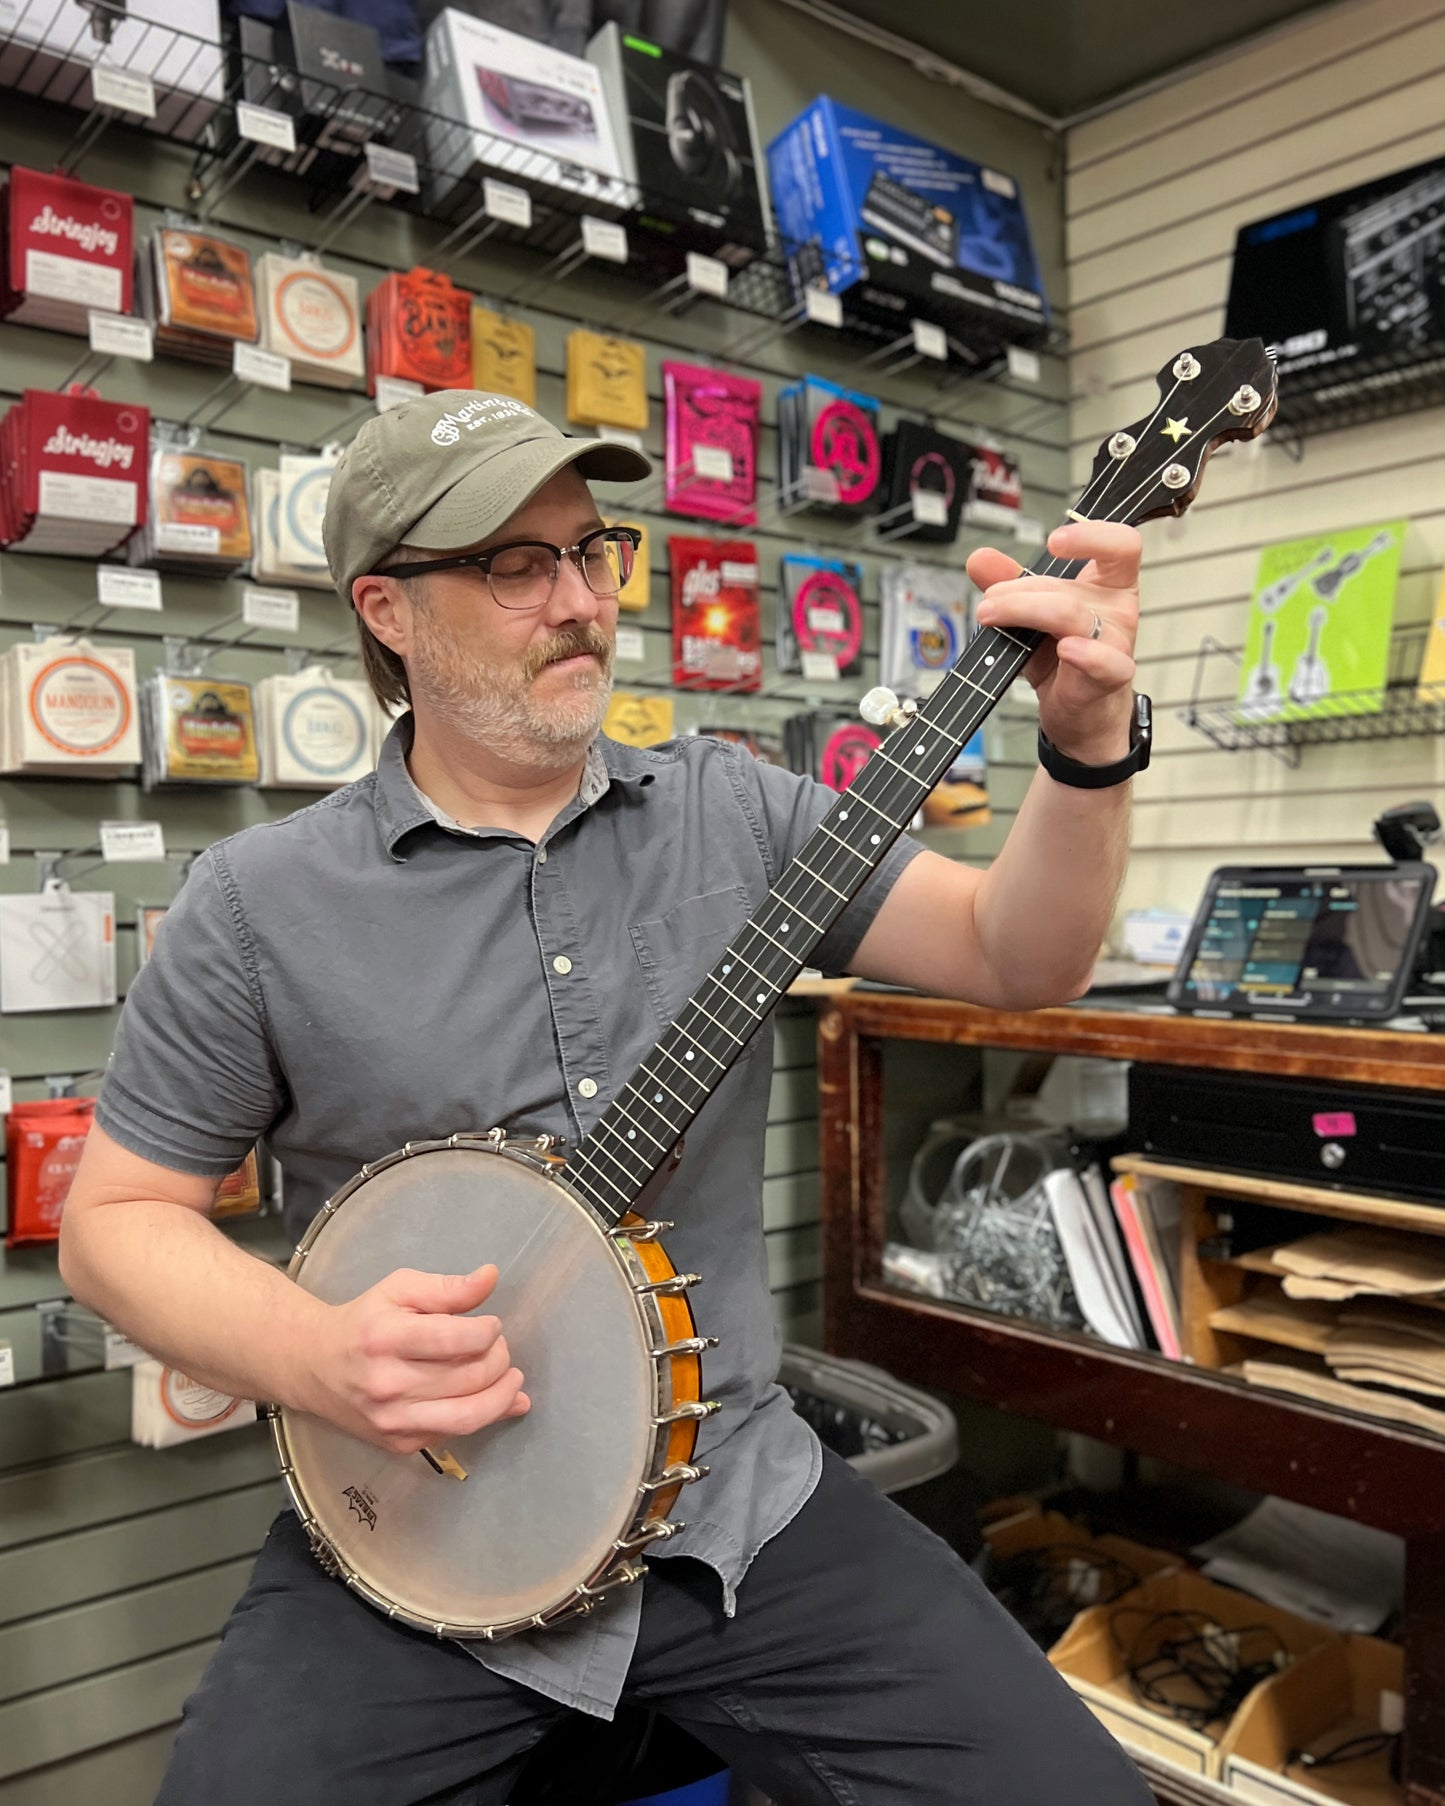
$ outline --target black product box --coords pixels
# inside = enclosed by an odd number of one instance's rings
[[[746,78],[712,68],[607,23],[590,42],[586,57],[599,69],[626,178],[638,188],[639,226],[659,241],[658,252],[671,251],[679,266],[686,251],[703,252],[740,269],[768,247],[771,220],[750,87]]]
[[[909,538],[920,542],[946,544],[956,540],[962,510],[973,484],[976,448],[921,422],[905,419],[883,441],[883,481],[881,530],[890,538]],[[926,503],[918,498],[937,498]]]
[[[391,97],[393,81],[381,58],[378,35],[372,27],[328,14],[315,7],[288,0],[284,19],[268,25],[244,16],[237,20],[243,97],[253,104],[291,115],[298,123],[297,137],[319,150],[355,157],[366,142],[382,139],[395,128],[400,109]]]
[[[1237,235],[1225,326],[1226,336],[1261,337],[1276,355],[1281,382],[1281,420],[1289,420],[1300,397],[1318,397],[1344,407],[1371,394],[1411,387],[1406,377],[1439,366],[1445,351],[1445,161],[1444,157],[1244,226]]]
[[[1133,1147],[1152,1156],[1201,1168],[1250,1172],[1290,1182],[1445,1203],[1445,1148],[1439,1104],[1416,1092],[1336,1082],[1226,1073],[1134,1063],[1129,1073],[1129,1130]]]
[[[882,454],[878,400],[814,376],[806,376],[778,392],[778,446],[780,499],[787,510],[805,507],[840,516],[857,517],[874,511],[882,488]]]

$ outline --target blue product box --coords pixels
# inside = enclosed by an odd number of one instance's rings
[[[1021,199],[1014,179],[824,97],[812,102],[768,147],[768,163],[775,213],[796,288],[818,287],[840,295],[864,317],[903,328],[914,314],[954,328],[971,345],[1038,343],[1047,333],[1049,313]]]

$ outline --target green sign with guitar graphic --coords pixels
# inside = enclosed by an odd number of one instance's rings
[[[1240,721],[1291,721],[1332,715],[1376,713],[1381,709],[1388,671],[1394,600],[1406,522],[1398,521],[1292,540],[1264,548],[1256,576],[1239,690]]]

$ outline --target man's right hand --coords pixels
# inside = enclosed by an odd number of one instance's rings
[[[525,1413],[530,1407],[521,1371],[512,1365],[498,1317],[468,1315],[491,1295],[499,1270],[489,1263],[461,1277],[399,1269],[347,1304],[326,1307],[314,1378],[320,1394],[310,1408],[348,1433],[394,1453],[408,1454]]]

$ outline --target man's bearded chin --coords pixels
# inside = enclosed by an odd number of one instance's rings
[[[530,649],[519,665],[503,666],[479,657],[445,632],[438,632],[419,610],[408,675],[412,690],[446,726],[513,763],[529,763],[539,756],[562,763],[583,755],[600,730],[611,695],[613,648],[604,634],[593,625],[564,630],[542,645]],[[549,664],[589,652],[596,662],[579,668],[567,687],[552,679],[546,696],[537,694],[535,681]]]

